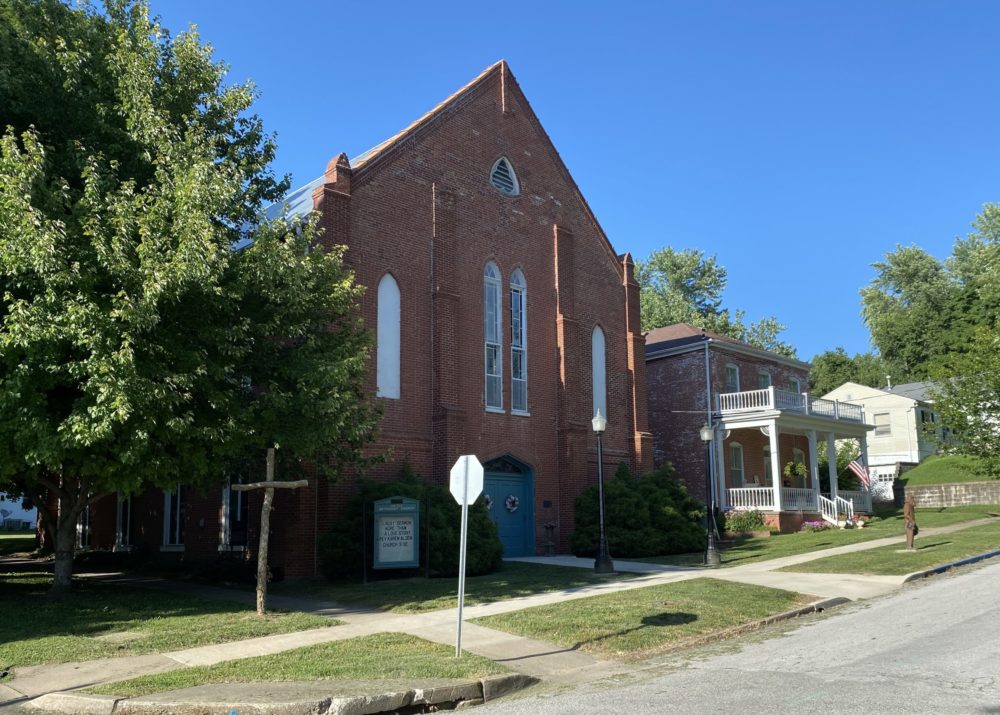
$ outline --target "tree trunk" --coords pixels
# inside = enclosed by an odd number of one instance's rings
[[[59,517],[55,532],[53,582],[48,596],[55,598],[60,598],[69,594],[71,589],[76,536],[76,520],[68,515]]]

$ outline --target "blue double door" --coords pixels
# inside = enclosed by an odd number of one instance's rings
[[[501,458],[485,464],[484,487],[485,500],[491,518],[496,524],[506,557],[534,556],[534,521],[533,508],[534,496],[531,470],[524,465],[509,458]]]

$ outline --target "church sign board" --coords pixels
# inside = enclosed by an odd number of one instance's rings
[[[402,497],[391,497],[374,502],[374,569],[403,568],[419,568],[419,537],[420,503],[417,499]]]

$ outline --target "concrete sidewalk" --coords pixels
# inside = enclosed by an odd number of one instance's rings
[[[0,687],[0,708],[4,703],[191,666],[204,665],[282,652],[311,645],[385,632],[401,632],[452,646],[455,641],[456,615],[454,609],[417,614],[397,614],[347,607],[315,598],[269,596],[271,606],[330,616],[341,620],[341,625],[145,656],[18,668],[15,678]],[[899,588],[910,576],[873,576],[784,572],[780,568],[835,555],[862,551],[904,542],[902,537],[890,537],[729,568],[682,567],[623,561],[614,563],[618,571],[642,574],[635,579],[606,581],[563,591],[543,593],[464,608],[466,620],[548,604],[707,576],[720,579],[762,585],[816,596],[820,599],[843,598],[853,600],[881,595]],[[469,623],[463,623],[463,649],[502,664],[528,679],[517,681],[522,685],[536,679],[558,684],[582,683],[626,673],[629,665],[597,658],[578,650],[513,635]],[[108,577],[104,580],[221,600],[230,600],[253,605],[254,593],[152,578]],[[513,560],[576,568],[593,568],[593,560],[567,556],[522,558]],[[84,704],[67,697],[46,697],[36,703],[72,713]],[[197,693],[200,710],[205,712],[212,696],[228,701],[227,690],[204,686]],[[923,530],[922,535],[946,534],[994,521],[985,519]],[[243,684],[239,690],[246,695],[275,691],[275,684]],[[122,711],[113,698],[92,702],[99,712]],[[181,706],[176,693],[142,699],[151,703],[169,701],[172,710]]]

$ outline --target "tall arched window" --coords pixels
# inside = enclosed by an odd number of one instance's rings
[[[500,271],[494,263],[488,262],[484,270],[484,348],[486,408],[490,410],[503,410],[502,382],[501,323],[501,290]]]
[[[510,284],[511,342],[511,412],[527,413],[528,409],[527,396],[527,356],[526,313],[526,282],[523,274],[519,269],[512,272]]]
[[[606,375],[606,345],[604,331],[597,325],[592,334],[592,373],[593,415],[599,410],[603,416],[608,417],[607,404]]]
[[[378,284],[377,305],[377,395],[385,398],[400,399],[400,293],[397,283],[391,275],[385,274]]]

